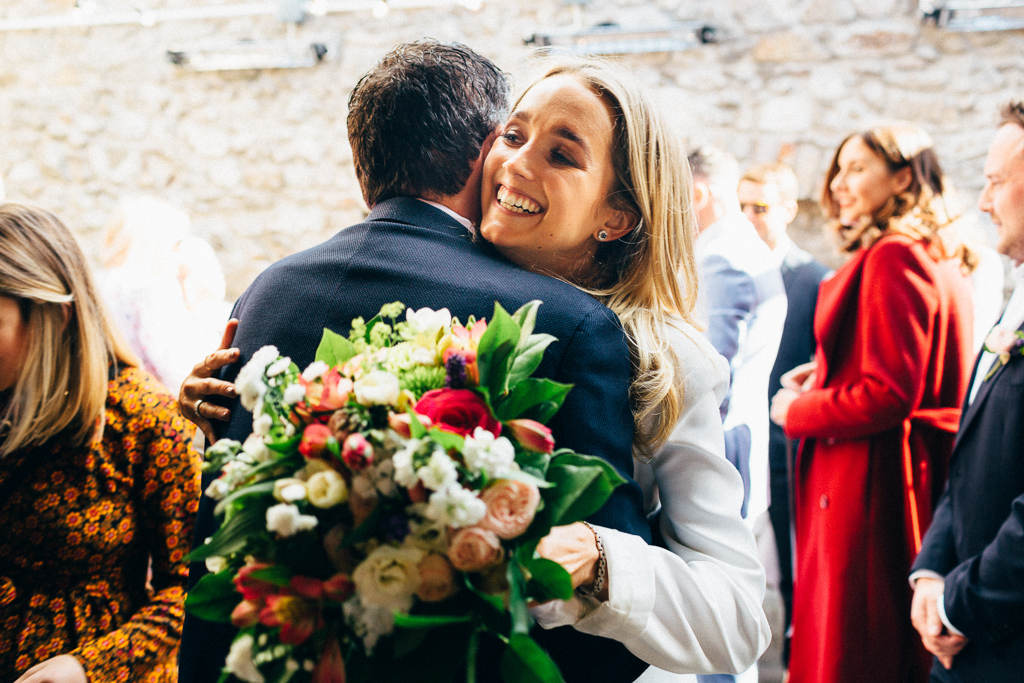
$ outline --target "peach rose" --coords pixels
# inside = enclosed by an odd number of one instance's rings
[[[426,602],[440,602],[454,595],[457,590],[453,569],[449,561],[444,556],[434,553],[428,553],[418,565],[419,573],[419,583],[416,593],[418,598]]]
[[[491,531],[478,527],[468,527],[459,530],[453,535],[450,541],[447,553],[453,566],[460,571],[477,572],[497,564],[503,560],[503,551],[499,538]]]
[[[531,524],[540,501],[540,491],[534,484],[510,479],[499,479],[482,491],[481,499],[487,506],[487,512],[484,518],[478,523],[479,527],[491,531],[500,538],[507,540],[515,538],[523,534]]]

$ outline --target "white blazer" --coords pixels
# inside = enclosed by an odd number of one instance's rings
[[[532,609],[533,615],[545,629],[568,624],[583,632],[620,641],[634,654],[663,672],[650,669],[640,680],[688,680],[665,673],[686,674],[746,671],[767,647],[771,634],[762,606],[765,589],[765,572],[758,559],[754,536],[739,514],[743,492],[741,479],[735,468],[725,459],[723,431],[719,408],[729,384],[729,366],[699,331],[682,321],[669,334],[684,388],[683,412],[669,441],[648,464],[635,459],[635,478],[643,489],[648,513],[661,509],[660,528],[668,549],[647,545],[642,539],[619,531],[598,527],[608,562],[609,600],[603,603],[577,596],[567,602],[553,601]]]

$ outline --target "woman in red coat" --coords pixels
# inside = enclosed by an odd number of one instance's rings
[[[803,438],[797,466],[795,519],[797,560],[790,667],[790,683],[907,683],[928,680],[930,661],[910,623],[909,570],[946,479],[947,465],[970,372],[972,328],[971,290],[967,277],[975,256],[954,238],[942,198],[943,178],[929,137],[916,127],[890,127],[852,135],[842,142],[827,174],[822,203],[827,214],[837,220],[837,230],[852,258],[821,286],[815,317],[816,360],[802,371],[798,368],[773,401],[772,416],[792,438]]]

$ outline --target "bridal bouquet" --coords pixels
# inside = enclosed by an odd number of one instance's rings
[[[571,386],[532,376],[553,336],[533,333],[538,301],[510,315],[497,304],[490,320],[454,321],[447,310],[405,310],[403,303],[388,304],[369,323],[356,318],[347,339],[326,329],[313,363],[302,371],[272,345],[260,349],[238,375],[235,385],[244,407],[253,413],[253,432],[244,443],[222,439],[207,450],[206,469],[222,472],[205,493],[216,501],[221,527],[190,557],[211,569],[189,593],[186,608],[202,619],[233,623],[238,629],[221,678],[258,683],[476,679],[478,662],[495,663],[479,649],[495,654],[504,681],[561,681],[557,667],[529,634],[533,622],[527,604],[572,597],[571,577],[558,563],[536,556],[536,545],[553,527],[578,521],[599,509],[622,479],[604,460],[557,448],[545,423],[557,412]]]

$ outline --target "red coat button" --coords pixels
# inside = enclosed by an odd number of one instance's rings
[[[827,509],[829,505],[829,498],[826,494],[822,494],[819,502],[821,509]]]

